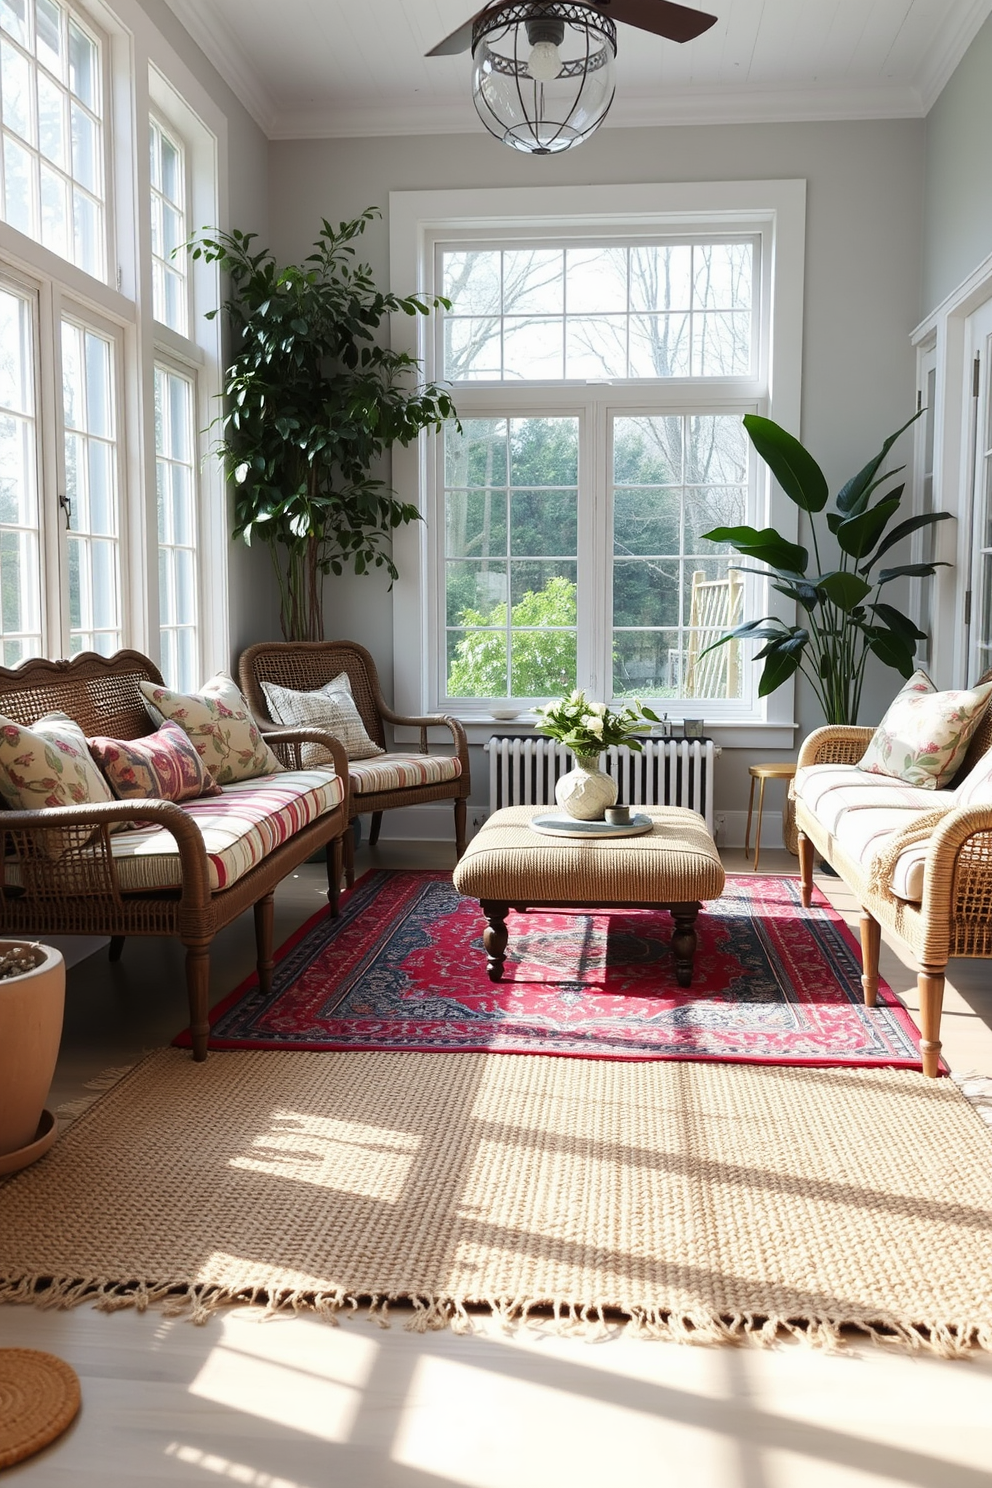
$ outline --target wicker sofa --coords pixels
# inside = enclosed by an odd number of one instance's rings
[[[989,707],[973,736],[963,763],[946,791],[915,790],[855,768],[875,730],[871,727],[831,726],[818,729],[802,743],[793,786],[803,904],[812,902],[814,854],[819,852],[851,888],[861,906],[862,980],[866,1005],[873,1006],[877,998],[880,931],[883,925],[906,942],[917,961],[923,1074],[933,1077],[939,1072],[941,1011],[946,968],[949,957],[992,957],[992,803],[960,805],[961,784],[992,751],[992,711]]]
[[[223,835],[225,810],[229,839],[241,852],[232,870],[222,855],[210,854],[192,808],[201,804],[139,799],[32,810],[3,810],[0,821],[4,834],[3,877],[0,887],[0,933],[110,936],[112,961],[119,958],[127,935],[177,936],[186,948],[186,975],[194,1060],[207,1058],[210,944],[216,932],[249,908],[254,908],[259,977],[264,991],[272,984],[273,889],[287,874],[322,847],[328,846],[328,899],[335,914],[342,866],[342,839],[349,822],[348,762],[338,741],[316,730],[273,731],[266,741],[289,773],[264,777],[253,794],[254,838],[241,829],[249,809],[243,787],[228,786],[208,806]],[[55,710],[74,718],[85,734],[132,740],[154,731],[138,685],[141,680],[162,684],[161,674],[149,659],[134,651],[120,651],[109,658],[86,652],[68,661],[31,660],[15,669],[0,668],[0,714],[26,727]],[[322,743],[332,750],[334,767],[298,775],[302,743]],[[126,871],[134,862],[134,839],[143,836],[152,843],[153,864],[137,887]],[[166,834],[147,831],[110,834],[113,825],[135,822],[166,829]],[[278,782],[270,812],[262,787]]]

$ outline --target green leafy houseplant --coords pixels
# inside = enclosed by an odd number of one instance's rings
[[[227,409],[220,419],[220,449],[235,487],[235,534],[249,544],[257,536],[269,545],[280,588],[282,629],[287,639],[322,639],[322,582],[326,574],[384,568],[392,581],[398,576],[388,548],[392,530],[419,517],[417,509],[369,474],[375,462],[392,444],[409,444],[422,429],[436,429],[455,414],[449,394],[435,383],[417,384],[418,360],[379,344],[378,330],[389,314],[428,315],[445,300],[379,292],[368,265],[354,263],[353,242],[378,213],[372,208],[335,229],[324,219],[314,250],[301,264],[280,268],[271,252],[251,249],[255,234],[204,230],[186,245],[193,257],[215,262],[229,276],[232,292],[219,309],[234,330],[234,357],[223,378]]]
[[[729,545],[744,556],[768,565],[766,570],[741,568],[742,572],[774,575],[773,589],[797,602],[800,619],[794,626],[773,615],[741,624],[707,650],[738,637],[766,642],[754,659],[765,661],[757,692],[766,697],[800,669],[814,688],[828,724],[851,724],[857,721],[867,661],[872,654],[907,677],[913,674],[915,643],[925,637],[912,620],[884,600],[883,591],[889,583],[904,576],[932,577],[936,563],[911,563],[878,569],[879,561],[899,542],[921,528],[948,519],[950,512],[920,513],[889,527],[901,504],[905,483],[881,490],[902,468],[879,477],[878,472],[896,440],[920,414],[886,439],[880,452],[841,488],[823,519],[839,550],[838,564],[824,568],[815,515],[826,509],[830,493],[821,468],[801,443],[772,420],[749,414],[742,420],[752,443],[788,497],[809,516],[813,557],[804,546],[788,541],[772,528],[719,527],[703,535],[708,540]]]
[[[597,758],[603,749],[615,745],[625,744],[634,752],[641,752],[643,746],[633,735],[639,730],[644,731],[645,720],[656,723],[660,720],[654,712],[636,701],[619,712],[611,710],[603,703],[588,700],[584,692],[576,688],[568,697],[535,709],[536,731],[560,741],[580,759]]]

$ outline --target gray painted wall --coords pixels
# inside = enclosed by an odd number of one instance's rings
[[[925,141],[925,184],[923,234],[923,282],[921,318],[938,306],[992,251],[992,18],[987,20],[927,117]]]
[[[885,435],[905,421],[915,402],[914,359],[907,336],[918,319],[923,188],[923,121],[902,120],[786,125],[604,130],[572,154],[544,159],[523,157],[501,146],[482,131],[465,136],[276,142],[270,145],[269,197],[272,247],[281,260],[295,261],[308,250],[324,215],[336,222],[374,204],[386,209],[390,190],[491,185],[611,183],[802,177],[808,181],[806,290],[802,434],[836,486],[876,451]],[[392,692],[392,625],[390,597],[384,583],[375,576],[328,581],[327,634],[360,638],[375,654],[387,696]],[[745,809],[751,752],[728,751],[720,764],[717,809]],[[364,249],[380,283],[388,284],[388,224],[385,217],[365,234]],[[798,740],[821,721],[814,699],[800,693]],[[887,698],[897,689],[891,673],[875,696]],[[484,773],[479,769],[474,797],[485,801]]]

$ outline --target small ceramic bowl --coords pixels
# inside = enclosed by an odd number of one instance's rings
[[[498,721],[511,721],[517,718],[524,710],[521,708],[503,707],[495,707],[490,710],[491,717]]]

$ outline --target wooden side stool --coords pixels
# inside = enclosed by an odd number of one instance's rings
[[[755,782],[759,782],[758,804],[753,871],[758,871],[765,785],[767,779],[782,779],[788,782],[792,780],[797,769],[796,762],[789,762],[756,764],[749,766],[750,784],[749,800],[745,842],[745,858],[749,856],[751,826],[752,822]],[[789,839],[790,835],[789,827],[790,817],[787,785],[786,792],[786,809],[783,815],[783,826],[786,845],[791,850]]]

